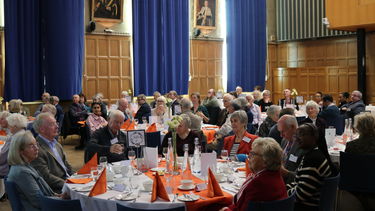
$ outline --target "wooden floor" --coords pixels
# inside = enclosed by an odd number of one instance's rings
[[[79,140],[79,136],[72,135],[74,136],[68,136],[65,140],[61,142],[61,137],[59,142],[63,144],[64,151],[67,157],[68,161],[72,166],[73,170],[76,171],[83,166],[84,162],[83,160],[84,152],[83,150],[75,150],[75,146],[77,145]],[[9,201],[7,200],[8,201],[0,202],[0,210],[3,211],[9,211],[13,210],[11,209]]]

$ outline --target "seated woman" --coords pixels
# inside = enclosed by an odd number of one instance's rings
[[[259,123],[262,121],[261,116],[261,111],[260,107],[256,104],[254,102],[254,98],[253,96],[249,94],[250,95],[246,95],[246,99],[248,102],[248,107],[252,113],[253,115],[253,120],[252,124],[254,129],[257,130],[259,127]]]
[[[325,178],[335,176],[337,173],[337,169],[333,164],[328,153],[326,144],[324,139],[319,138],[318,129],[313,123],[307,123],[298,127],[296,134],[296,140],[300,147],[302,149],[306,151],[298,168],[297,169],[295,178],[293,183],[287,185],[288,195],[295,191],[296,191],[295,211],[300,211],[319,210],[320,191],[321,185]]]
[[[264,90],[262,93],[262,98],[258,103],[258,104],[260,107],[262,112],[267,112],[268,108],[272,105],[273,105],[272,100],[271,102],[270,94],[271,94],[269,90]]]
[[[287,198],[287,194],[284,182],[281,175],[280,169],[282,161],[282,150],[279,144],[271,138],[257,138],[252,144],[252,150],[249,154],[249,163],[252,174],[249,175],[237,194],[234,197],[234,203],[228,207],[221,209],[221,211],[232,210],[247,210],[249,201],[259,202],[280,200]]]
[[[20,99],[13,99],[9,101],[9,108],[8,108],[10,113],[19,113],[26,116],[27,114],[28,113],[24,110],[23,105],[23,101]]]
[[[90,109],[94,112],[92,113],[90,113],[88,117],[86,122],[90,129],[90,132],[91,134],[96,131],[96,130],[106,126],[108,124],[106,120],[102,117],[101,108],[101,104],[97,102],[93,102],[95,103],[92,103],[92,108]]]
[[[320,107],[319,106],[316,102],[312,101],[308,101],[306,104],[306,112],[308,116],[303,120],[299,123],[301,124],[308,123],[313,123],[318,129],[320,138],[324,138],[325,136],[325,130],[327,126],[325,121],[322,117],[318,117]]]
[[[193,107],[191,109],[193,113],[201,117],[202,118],[204,123],[208,123],[210,119],[209,120],[209,115],[208,111],[206,107],[202,105],[201,104],[200,94],[197,92],[195,92],[190,95],[190,98],[193,105]]]
[[[193,131],[189,129],[191,122],[189,116],[185,114],[180,115],[182,118],[182,120],[178,127],[177,126],[176,132],[177,134],[176,139],[177,155],[179,156],[183,156],[184,152],[183,148],[184,144],[188,144],[189,146],[189,154],[193,154],[194,152],[195,146],[194,142],[195,138],[199,138],[196,132]],[[164,147],[168,147],[168,138],[172,138],[172,132],[168,132],[165,136],[162,143],[162,147],[159,148],[159,154],[162,154],[162,150]],[[202,146],[202,150],[203,152],[203,148],[206,146]]]
[[[299,110],[299,108],[298,104],[294,98],[293,99],[291,95],[291,91],[290,89],[286,89],[282,92],[284,93],[284,98],[279,100],[279,107],[280,105],[282,109],[287,107],[291,107],[297,109],[295,110]]]
[[[13,136],[20,132],[24,131],[27,125],[27,121],[26,117],[22,115],[17,113],[14,113],[7,117],[8,126],[11,134],[10,135],[6,140],[6,141],[0,152],[0,177],[4,178],[8,173],[9,172],[8,155],[9,148],[12,140]]]
[[[253,142],[259,136],[253,135],[251,134],[246,131],[246,127],[248,122],[247,119],[247,115],[245,111],[242,110],[236,111],[231,115],[230,119],[232,128],[234,135],[224,138],[224,146],[223,148],[228,151],[230,156],[232,155],[239,154],[248,154],[251,150],[251,146]]]
[[[245,97],[239,97],[239,98],[232,100],[240,106],[241,110],[245,111],[247,115],[247,119],[248,121],[246,127],[247,132],[251,133],[254,132],[253,125],[252,126],[253,119],[253,115],[248,106],[248,102]]]
[[[38,173],[29,163],[38,157],[38,145],[31,132],[27,131],[25,132],[20,132],[13,137],[10,147],[8,157],[8,161],[11,166],[8,176],[8,180],[14,182],[17,186],[17,190],[19,194],[22,204],[27,211],[36,211],[41,210],[41,200],[42,196],[54,196],[54,193],[42,177]]]
[[[280,106],[275,105],[271,105],[267,111],[267,116],[263,123],[260,126],[258,131],[258,135],[261,137],[268,137],[270,130],[277,122],[278,121],[281,108]]]
[[[161,96],[156,99],[156,101],[155,108],[151,109],[151,116],[156,116],[161,119],[161,118],[166,119],[170,118],[172,117],[172,113],[171,109],[168,108],[166,104],[167,102],[166,98],[163,96]]]
[[[1,132],[0,136],[6,136],[10,134],[9,128],[8,127],[8,123],[6,119],[8,117],[12,114],[7,111],[4,111],[0,112],[0,126]]]

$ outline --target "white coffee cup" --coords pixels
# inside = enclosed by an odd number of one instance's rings
[[[187,187],[185,188],[191,187],[192,184],[193,186],[193,181],[191,180],[181,180],[181,183],[182,187]]]
[[[143,181],[143,186],[145,191],[152,191],[153,183],[153,181],[152,180],[148,180],[144,182]]]

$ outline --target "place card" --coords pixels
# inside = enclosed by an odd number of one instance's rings
[[[144,163],[147,168],[153,168],[157,167],[158,163],[158,150],[157,146],[156,148],[149,147],[145,147],[144,150]]]
[[[213,153],[202,153],[201,156],[201,176],[205,177],[206,176],[208,175],[208,168],[212,168],[210,169],[214,172],[216,172],[217,164],[217,160],[216,162],[217,155],[215,151],[211,152]]]

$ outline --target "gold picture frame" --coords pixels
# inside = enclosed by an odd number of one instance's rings
[[[92,0],[91,11],[91,20],[97,22],[118,23],[119,23],[123,22],[123,17],[124,1],[122,0]]]
[[[218,0],[194,0],[194,27],[196,28],[208,30],[212,30],[216,29],[217,25],[218,9]]]

